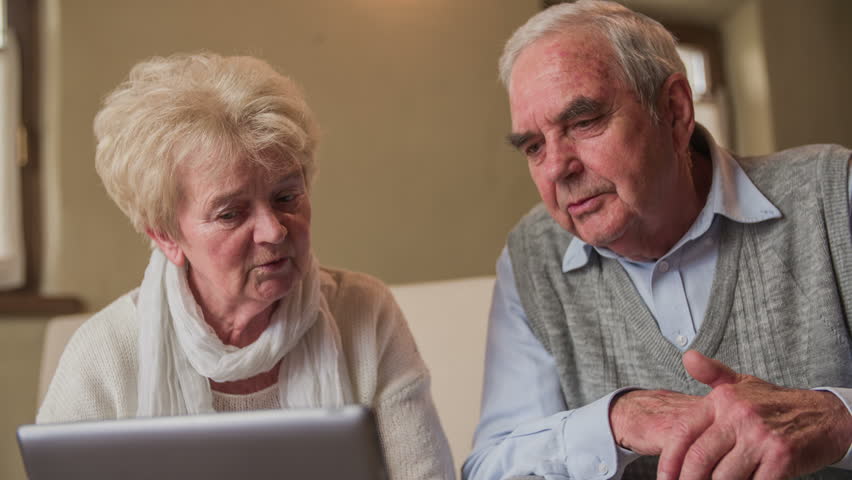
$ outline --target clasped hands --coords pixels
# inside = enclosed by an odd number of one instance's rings
[[[852,419],[844,404],[831,392],[793,389],[777,386],[752,376],[739,374],[720,362],[706,357],[695,351],[687,351],[683,357],[684,366],[692,377],[712,388],[710,393],[702,397],[661,390],[635,390],[621,395],[612,402],[609,421],[618,444],[639,454],[660,456],[657,478],[661,480],[736,479],[783,479],[812,472],[843,459],[852,440]]]

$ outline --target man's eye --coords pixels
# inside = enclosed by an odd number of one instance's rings
[[[227,211],[218,215],[217,219],[220,220],[225,221],[229,221],[233,220],[237,218],[238,214],[236,211]]]
[[[541,148],[541,143],[533,143],[523,148],[526,156],[534,156],[540,152]]]
[[[277,198],[277,201],[281,203],[288,203],[292,201],[296,198],[296,194],[289,194],[287,195],[282,195]]]
[[[584,129],[587,128],[591,127],[601,118],[599,117],[595,117],[597,118],[588,119],[579,121],[574,124],[574,128]]]

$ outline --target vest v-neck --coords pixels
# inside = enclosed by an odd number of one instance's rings
[[[614,302],[615,310],[630,331],[640,340],[639,344],[668,371],[675,372],[681,381],[688,382],[689,378],[682,366],[682,352],[664,337],[657,322],[644,302],[624,269],[616,260],[600,257],[605,284],[613,285],[615,296]],[[709,303],[702,325],[690,347],[712,358],[718,349],[727,325],[736,285],[739,258],[742,240],[742,225],[727,220],[722,222],[720,240],[722,244],[710,295],[713,301]],[[597,295],[602,296],[607,293],[599,288]]]

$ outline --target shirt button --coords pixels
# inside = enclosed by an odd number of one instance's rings
[[[688,338],[686,336],[682,335],[677,335],[676,339],[675,339],[677,343],[680,347],[684,347],[686,346],[688,342]]]
[[[608,473],[609,469],[608,465],[605,463],[599,463],[597,468],[598,472],[599,473],[603,475],[604,474]]]
[[[664,273],[668,271],[670,267],[669,263],[665,261],[663,261],[659,263],[658,267],[659,271]]]

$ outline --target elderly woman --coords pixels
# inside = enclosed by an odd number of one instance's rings
[[[85,323],[68,344],[36,420],[46,422],[302,407],[331,407],[357,403],[374,408],[391,478],[452,478],[453,470],[448,447],[430,396],[429,375],[401,313],[387,288],[378,280],[362,274],[320,267],[310,248],[311,181],[314,176],[317,129],[309,109],[294,84],[259,59],[205,54],[151,59],[133,67],[129,79],[108,96],[94,123],[97,140],[96,168],[108,192],[136,229],[151,238],[154,247],[140,287],[122,296]]]

